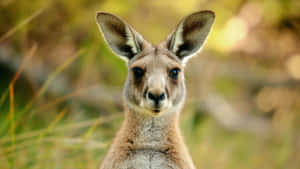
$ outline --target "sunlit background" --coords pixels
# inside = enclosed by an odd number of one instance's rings
[[[124,62],[112,54],[104,42],[97,28],[95,16],[97,11],[106,11],[119,15],[127,21],[150,42],[157,43],[162,42],[174,28],[182,17],[199,10],[213,10],[216,14],[216,21],[208,40],[201,54],[189,62],[185,71],[188,95],[184,111],[181,116],[181,125],[187,146],[198,169],[300,169],[300,10],[300,0],[126,0],[0,0],[0,169],[94,169],[98,167],[123,119],[121,91],[128,71]]]

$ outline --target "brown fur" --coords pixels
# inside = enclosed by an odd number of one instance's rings
[[[160,137],[163,139],[162,143],[158,146],[153,147],[148,145],[141,137],[139,131],[138,132],[139,127],[143,126],[141,123],[145,120],[144,117],[141,117],[139,112],[138,114],[127,109],[125,119],[122,126],[115,139],[109,151],[100,168],[103,169],[111,167],[111,163],[113,162],[112,168],[117,168],[117,165],[127,159],[133,154],[137,151],[150,149],[159,152],[163,154],[173,162],[177,164],[178,168],[183,169],[191,169],[192,167],[190,163],[190,160],[185,147],[183,141],[178,125],[178,113],[174,113],[177,115],[170,117],[165,118],[169,118],[163,128],[164,132]],[[156,117],[151,117],[154,122]]]
[[[105,158],[99,169],[195,169],[194,165],[185,146],[179,127],[179,117],[185,98],[184,66],[186,61],[199,52],[209,32],[214,20],[214,16],[213,12],[207,11],[192,14],[183,19],[166,41],[156,46],[153,45],[144,40],[141,36],[120,18],[111,14],[100,12],[97,16],[99,27],[106,40],[114,52],[127,62],[128,68],[128,76],[124,87],[123,94],[125,109],[125,119]],[[175,76],[173,70],[178,70]],[[142,72],[140,77],[137,73]]]

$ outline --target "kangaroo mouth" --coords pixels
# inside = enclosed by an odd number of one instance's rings
[[[162,107],[159,105],[155,105],[153,106],[149,106],[148,109],[149,110],[154,114],[157,115],[163,111],[163,107]]]
[[[152,113],[150,114],[154,114],[152,115],[157,116],[163,113],[164,109],[160,108],[155,108],[151,110]]]
[[[164,105],[157,105],[153,106],[154,105],[150,106],[149,105],[148,110],[150,110],[151,114],[155,116],[161,115],[162,114],[168,110],[168,106]]]
[[[152,111],[157,114],[161,112],[162,110],[162,109],[161,105],[157,104],[156,104],[152,107]]]
[[[160,113],[161,110],[159,109],[153,109],[153,112],[156,114]]]

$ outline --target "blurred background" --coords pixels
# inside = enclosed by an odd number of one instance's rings
[[[187,145],[197,168],[208,169],[300,169],[300,17],[300,0],[153,0],[149,1],[135,0],[30,0],[0,0],[0,169],[32,169],[94,169],[98,167],[123,119],[121,91],[128,71],[124,62],[112,54],[104,42],[97,28],[95,16],[97,11],[107,11],[121,16],[149,41],[155,43],[163,42],[182,17],[199,10],[213,10],[216,14],[216,21],[208,40],[201,54],[188,63],[185,71],[188,95],[184,111],[181,116],[181,125]]]

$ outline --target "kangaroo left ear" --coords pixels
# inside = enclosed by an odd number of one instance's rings
[[[135,31],[132,27],[120,18],[119,17],[109,13],[105,12],[98,12],[96,17],[98,25],[102,34],[103,34],[104,38],[114,53],[121,57],[121,58],[127,62],[131,59],[136,55],[142,51],[142,44],[146,42],[145,41],[140,34]]]
[[[177,56],[181,59],[183,63],[186,63],[188,59],[194,56],[200,52],[201,48],[205,42],[214,22],[215,16],[214,12],[210,11],[201,11],[192,14],[186,17],[179,23],[174,32],[170,35],[169,36],[167,40],[167,44],[168,50],[175,54]]]

